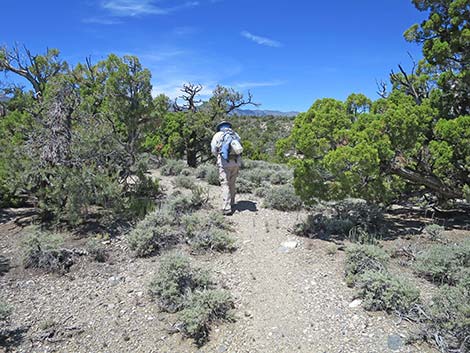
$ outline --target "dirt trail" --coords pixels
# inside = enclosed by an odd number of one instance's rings
[[[394,317],[365,312],[359,307],[349,308],[354,294],[343,282],[343,267],[344,253],[340,251],[330,254],[333,244],[318,240],[303,239],[294,236],[288,231],[303,215],[270,210],[259,207],[259,200],[242,198],[242,204],[256,205],[257,211],[241,210],[232,216],[240,249],[228,257],[221,257],[215,267],[219,266],[222,277],[229,278],[228,286],[239,300],[239,319],[235,324],[223,326],[219,333],[203,351],[212,352],[391,352],[392,348],[399,352],[416,352],[424,350],[411,346],[397,345],[395,341],[402,341],[406,333],[405,327],[396,325]],[[292,248],[282,246],[285,241],[289,243]]]
[[[72,271],[65,276],[42,274],[22,270],[18,257],[21,234],[10,220],[0,225],[0,252],[11,260],[13,268],[0,279],[1,297],[13,306],[12,322],[18,327],[18,342],[10,344],[8,352],[94,352],[113,353],[128,352],[157,353],[216,352],[273,353],[310,352],[427,352],[428,348],[402,345],[407,329],[404,325],[397,326],[395,317],[348,307],[355,295],[343,282],[343,269],[344,253],[340,251],[331,254],[332,243],[295,237],[288,231],[305,214],[274,211],[261,207],[260,200],[250,195],[240,195],[238,210],[231,218],[238,249],[232,254],[213,254],[194,256],[194,260],[211,268],[215,275],[235,297],[237,320],[233,323],[223,323],[213,328],[209,342],[200,348],[178,334],[168,334],[168,328],[176,321],[173,315],[160,312],[147,294],[146,288],[158,269],[159,257],[139,259],[131,257],[124,238],[115,238],[108,246],[113,254],[107,263],[92,263],[85,259],[72,267]],[[213,207],[219,204],[219,188],[210,186]],[[162,178],[162,184],[170,188],[171,178]],[[281,247],[288,240],[290,247]]]

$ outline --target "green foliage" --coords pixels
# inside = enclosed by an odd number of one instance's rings
[[[168,208],[163,208],[148,214],[142,221],[138,222],[134,229],[127,235],[127,239],[130,249],[135,252],[135,256],[142,257],[153,255],[162,250],[175,245],[180,241],[180,235],[175,225],[176,220],[173,213],[170,212]]]
[[[0,322],[5,321],[7,321],[12,312],[12,308],[2,300],[0,300]]]
[[[470,241],[467,240],[460,244],[446,245],[439,244],[433,245],[420,254],[418,254],[414,268],[418,274],[427,278],[434,282],[442,284],[443,283],[456,284],[461,276],[462,269],[470,266]]]
[[[211,185],[219,186],[220,184],[220,179],[219,172],[216,166],[211,168],[209,168],[205,178],[206,181]]]
[[[179,195],[175,195],[168,200],[167,205],[168,209],[172,212],[177,216],[180,216],[185,213],[193,212],[201,208],[206,206],[209,200],[209,196],[208,189],[198,186],[191,190],[191,196]]]
[[[305,221],[300,223],[295,226],[295,233],[300,236],[312,237],[325,236],[329,237],[333,235],[348,239],[354,242],[363,243],[374,243],[385,233],[384,218],[382,209],[375,205],[371,204],[359,199],[347,199],[331,205],[330,214],[324,212],[314,215],[309,215]]]
[[[204,290],[195,292],[191,295],[184,309],[178,315],[182,323],[182,330],[183,334],[194,339],[198,345],[202,345],[208,338],[211,324],[217,321],[233,320],[230,311],[234,306],[233,300],[228,292],[219,290]]]
[[[195,180],[192,177],[183,175],[180,175],[176,177],[173,182],[174,182],[175,187],[179,187],[189,189],[194,189],[196,186]]]
[[[276,162],[280,159],[276,156],[276,142],[287,137],[292,129],[293,123],[293,118],[287,117],[277,117],[271,116],[263,117],[231,116],[231,121],[237,128],[237,132],[242,140],[244,148],[243,157],[252,160],[263,160]]]
[[[351,94],[344,103],[330,99],[317,100],[308,111],[297,116],[292,133],[287,139],[279,141],[279,156],[294,155],[292,164],[295,168],[295,188],[305,201],[313,204],[316,199],[337,200],[346,197],[359,197],[371,201],[389,203],[412,191],[431,192],[441,202],[448,200],[464,198],[469,184],[468,173],[470,166],[469,155],[470,77],[470,36],[469,19],[470,9],[465,0],[451,1],[414,0],[415,7],[429,14],[428,19],[411,27],[405,34],[407,40],[423,44],[424,59],[408,74],[400,67],[401,73],[391,75],[393,92],[373,103],[363,95]]]
[[[159,270],[153,281],[150,284],[149,291],[151,295],[157,298],[160,308],[165,311],[174,312],[181,310],[186,304],[187,297],[194,291],[208,289],[211,287],[212,283],[207,272],[198,269],[191,266],[190,259],[181,254],[174,253],[162,256]]]
[[[400,278],[391,275],[385,272],[375,271],[366,271],[360,275],[356,282],[358,289],[358,295],[364,299],[363,305],[365,309],[374,311],[383,310],[389,312],[396,312],[405,314],[409,312],[413,305],[419,302],[419,291],[410,283]]]
[[[443,344],[446,349],[450,351],[460,351],[464,352],[470,350],[470,343],[468,339],[468,332],[470,332],[470,288],[460,285],[455,287],[443,285],[432,299],[432,303],[429,309],[429,319],[426,330],[431,339],[436,339],[439,346],[442,348]]]
[[[101,262],[105,262],[108,258],[108,253],[104,245],[97,238],[93,238],[86,242],[86,247],[88,254],[94,261]]]
[[[0,186],[3,202],[14,204],[21,200],[33,201],[40,210],[43,221],[63,222],[73,226],[85,221],[91,212],[107,217],[140,217],[154,206],[152,200],[158,192],[158,185],[145,176],[146,169],[139,155],[144,131],[153,126],[150,72],[142,68],[137,58],[126,56],[122,58],[112,55],[97,64],[77,65],[73,71],[69,70],[66,63],[58,59],[58,51],[53,49],[45,55],[35,56],[26,51],[26,57],[31,60],[25,74],[14,70],[13,64],[24,65],[22,56],[12,61],[3,61],[0,65],[3,70],[13,72],[30,80],[35,91],[41,93],[36,99],[32,99],[32,94],[14,90],[12,100],[8,102],[7,118],[0,123],[0,155]]]
[[[388,202],[404,191],[404,182],[411,181],[417,182],[422,176],[415,163],[424,144],[431,131],[430,124],[436,114],[427,101],[417,106],[412,98],[398,91],[394,91],[387,99],[373,103],[371,112],[359,113],[355,116],[348,114],[348,110],[342,102],[327,99],[316,101],[307,112],[297,117],[290,139],[296,151],[305,157],[291,161],[296,170],[294,184],[299,193],[307,202],[314,203],[316,199],[333,200],[348,197],[357,197],[372,201]],[[401,151],[400,158],[394,159],[397,150]],[[426,178],[422,178],[421,182],[428,185]]]
[[[22,203],[22,194],[24,194],[24,184],[21,182],[23,178],[22,171],[28,168],[28,160],[18,150],[21,145],[25,143],[27,136],[26,136],[28,129],[32,128],[34,122],[31,116],[25,112],[17,110],[9,113],[0,119],[0,207],[17,206]],[[27,100],[26,95],[21,95],[21,99]]]
[[[470,71],[469,67],[470,59],[470,26],[469,22],[470,14],[470,9],[466,0],[456,0],[452,1],[440,0],[435,1],[423,0],[413,0],[413,3],[418,10],[428,13],[428,18],[420,23],[412,26],[405,32],[404,36],[409,41],[422,44],[422,50],[425,60],[422,64],[432,78],[436,82],[439,89],[436,102],[445,116],[453,117],[470,114],[470,100],[468,93],[470,86]]]
[[[352,245],[346,249],[345,271],[346,281],[349,285],[353,285],[363,273],[370,271],[382,272],[386,272],[386,267],[389,257],[385,251],[374,245]]]
[[[253,191],[256,196],[261,197],[267,197],[265,196],[269,193],[270,187],[268,186],[262,186],[257,188]]]
[[[240,194],[247,193],[252,193],[254,189],[255,185],[255,184],[248,180],[243,177],[239,177],[236,181],[236,187],[237,193],[242,193]]]
[[[247,169],[249,170],[242,169],[240,174],[240,178],[244,179],[251,183],[254,186],[259,186],[264,182],[269,181],[271,176],[272,171],[270,169],[264,168],[255,168],[251,169]]]
[[[164,165],[161,168],[161,174],[165,176],[174,176],[178,175],[182,173],[183,169],[187,167],[185,162],[180,160],[166,160]]]
[[[302,202],[298,196],[297,196],[293,187],[289,185],[280,186],[271,188],[267,193],[264,200],[264,207],[285,211],[290,211],[299,210],[302,206]]]
[[[440,239],[443,233],[444,229],[444,227],[440,226],[437,224],[429,224],[431,225],[427,225],[424,229],[425,231],[429,236],[431,240],[435,240]]]
[[[196,250],[209,250],[221,252],[230,252],[236,250],[235,239],[230,236],[227,232],[230,228],[230,223],[219,213],[213,212],[204,217],[200,217],[194,214],[184,215],[181,218],[181,223],[183,227],[185,236],[190,246]]]
[[[220,120],[225,120],[229,112],[237,107],[243,106],[251,101],[251,95],[248,101],[243,98],[243,95],[229,88],[218,86],[214,89],[212,96],[207,103],[200,104],[199,95],[203,87],[189,83],[184,85],[182,90],[183,94],[182,98],[183,104],[175,102],[176,111],[172,112],[167,111],[162,117],[158,129],[149,134],[146,145],[147,149],[152,150],[164,157],[171,158],[185,158],[189,167],[196,167],[203,160],[211,156],[210,149],[210,145],[211,139],[214,133],[214,128]]]
[[[210,228],[199,230],[190,238],[189,243],[192,247],[198,250],[210,250],[220,252],[233,252],[236,248],[235,243],[235,239],[222,230],[208,227]]]
[[[44,270],[48,272],[57,272],[62,273],[68,270],[74,261],[71,251],[61,248],[64,240],[62,235],[45,232],[33,228],[22,243],[23,261],[24,268],[32,268]]]

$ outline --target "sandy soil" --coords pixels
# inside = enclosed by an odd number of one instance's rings
[[[193,256],[194,261],[211,268],[216,279],[233,294],[236,304],[235,312],[237,319],[234,323],[223,323],[213,328],[209,342],[200,349],[177,333],[172,335],[168,330],[175,322],[174,315],[159,312],[158,307],[147,294],[147,286],[158,270],[159,257],[140,259],[132,257],[122,236],[114,238],[107,245],[112,255],[106,263],[96,263],[82,256],[66,275],[40,273],[22,268],[18,254],[23,234],[12,218],[4,217],[0,226],[0,254],[10,262],[11,269],[0,277],[0,296],[14,308],[9,329],[12,335],[0,350],[11,352],[173,352],[244,352],[248,353],[263,352],[434,352],[428,346],[403,345],[406,336],[412,327],[403,322],[399,324],[396,317],[380,313],[365,312],[361,307],[349,307],[354,298],[354,291],[346,286],[343,277],[344,252],[335,250],[331,242],[294,237],[288,230],[306,214],[275,211],[263,208],[261,200],[251,195],[240,195],[237,212],[230,218],[233,223],[233,234],[237,240],[238,250],[230,254],[209,254]],[[212,203],[215,208],[219,204],[218,187],[211,187]],[[170,188],[170,179],[163,178],[162,184]]]

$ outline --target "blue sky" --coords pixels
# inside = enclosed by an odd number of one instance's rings
[[[401,34],[413,24],[421,22],[425,15],[414,8],[410,0],[307,1],[291,0],[116,0],[26,1],[7,1],[2,4],[0,36],[0,45],[24,44],[33,52],[44,52],[47,47],[60,49],[63,58],[73,64],[91,56],[94,61],[102,60],[110,53],[121,55],[130,54],[138,56],[145,67],[151,70],[155,95],[162,92],[174,98],[185,81],[204,85],[204,94],[208,96],[217,83],[245,92],[252,91],[255,101],[261,103],[260,109],[268,109],[306,111],[317,98],[331,97],[343,100],[351,93],[363,93],[376,100],[376,80],[388,80],[388,73],[399,64],[410,67],[409,51],[417,61],[421,56],[421,49],[415,44],[407,43]]]

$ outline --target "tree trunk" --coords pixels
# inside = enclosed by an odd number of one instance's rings
[[[187,163],[189,167],[193,168],[197,167],[197,151],[193,149],[188,149],[187,152]]]
[[[464,196],[462,192],[458,190],[452,189],[444,184],[438,179],[434,177],[428,176],[424,176],[412,170],[402,167],[396,167],[391,169],[392,173],[418,185],[422,185],[427,187],[445,199],[462,199]]]

